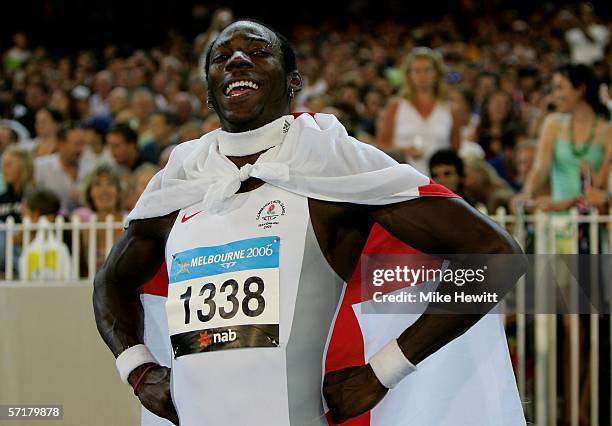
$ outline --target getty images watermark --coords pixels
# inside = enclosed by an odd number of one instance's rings
[[[577,313],[609,313],[612,296],[612,256],[608,255],[472,255],[376,254],[362,255],[361,264],[361,295],[360,312],[366,314],[395,314],[448,313],[480,314],[489,312],[503,301],[505,313],[543,313],[554,314]]]

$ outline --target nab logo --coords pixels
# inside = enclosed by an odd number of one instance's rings
[[[210,334],[207,330],[199,334],[199,346],[202,348],[206,348],[212,344],[219,343],[227,343],[235,341],[237,339],[237,335],[235,331],[230,329],[224,332],[214,333]]]
[[[226,263],[222,263],[219,265],[223,268],[228,269],[236,265],[236,262],[228,262]]]

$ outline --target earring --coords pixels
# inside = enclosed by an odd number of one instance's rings
[[[289,91],[289,98],[293,98],[294,96],[294,90],[292,86]]]
[[[207,107],[212,110],[213,108],[214,110],[214,104],[213,106],[212,101],[210,97],[207,97],[206,102]]]

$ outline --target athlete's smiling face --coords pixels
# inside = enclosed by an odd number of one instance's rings
[[[258,24],[247,21],[239,21],[227,27],[215,41],[212,47],[207,77],[210,97],[224,130],[232,132],[239,132],[258,128],[290,112],[290,104],[289,91],[292,86],[296,92],[300,88],[301,80],[296,70],[285,70],[280,41],[272,31]]]

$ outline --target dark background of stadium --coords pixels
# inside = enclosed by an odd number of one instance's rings
[[[412,26],[427,18],[437,18],[447,14],[454,14],[463,32],[471,30],[461,26],[462,21],[468,22],[468,18],[516,12],[522,15],[538,8],[551,12],[561,8],[561,2],[488,0],[484,1],[462,0],[432,0],[417,3],[403,0],[353,0],[241,1],[207,2],[188,0],[178,0],[171,2],[148,2],[125,0],[92,1],[82,0],[5,0],[0,8],[0,51],[12,46],[11,35],[17,31],[27,32],[32,47],[43,44],[54,54],[74,53],[78,49],[103,47],[108,44],[115,44],[123,51],[129,51],[135,48],[149,48],[163,43],[171,32],[185,36],[189,43],[197,34],[206,30],[212,11],[221,6],[233,9],[236,17],[252,17],[265,22],[286,33],[290,33],[294,23],[322,24],[327,23],[342,26],[350,22],[363,26],[365,32],[370,23],[390,19]],[[612,1],[593,1],[598,15],[604,18],[612,14]]]

